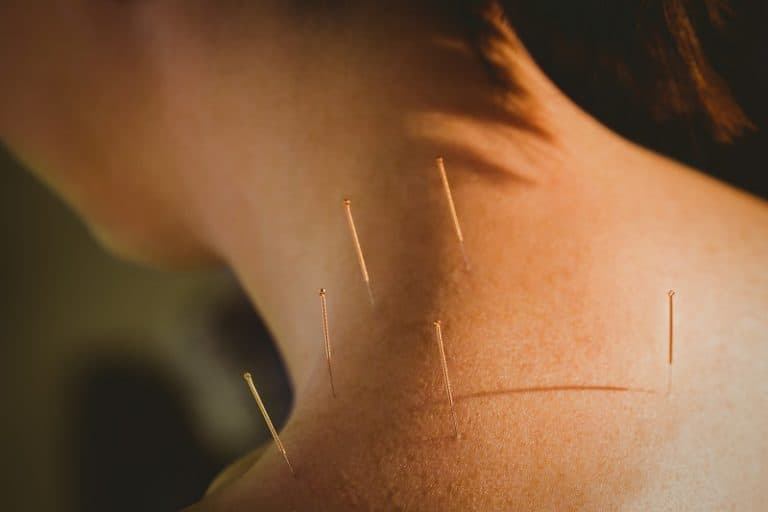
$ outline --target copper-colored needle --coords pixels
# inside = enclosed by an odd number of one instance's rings
[[[273,424],[257,390],[253,382],[252,376],[249,372],[245,372],[243,376],[262,414],[270,432],[278,449],[281,453],[290,470],[295,478],[296,474],[292,465],[289,460],[285,449]]]
[[[374,299],[370,283],[370,279],[357,232],[351,210],[351,201],[348,199],[344,199],[344,204],[349,227],[352,235],[363,279],[366,285],[371,305],[374,305]]]
[[[669,322],[668,329],[668,379],[667,394],[671,393],[671,378],[673,358],[674,340],[674,299],[675,291],[670,289],[668,293],[669,305],[669,311],[668,318]]]
[[[332,395],[335,399],[336,393],[334,383],[332,367],[332,356],[329,332],[326,297],[326,290],[322,287],[319,292],[321,308],[322,322],[324,341],[325,352],[326,356]]]
[[[440,353],[443,377],[449,401],[453,421],[454,433],[458,439],[459,435],[458,424],[451,385],[449,377],[447,364],[441,327],[441,321],[438,320],[433,322],[436,341],[437,341]]]
[[[453,221],[455,229],[459,242],[466,269],[469,270],[470,266],[465,247],[464,240],[457,214],[450,186],[448,180],[443,158],[441,157],[437,157],[436,161],[439,171]]]

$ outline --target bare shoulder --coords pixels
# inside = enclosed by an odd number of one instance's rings
[[[656,411],[658,418],[655,422],[659,441],[654,478],[648,479],[644,490],[627,503],[635,510],[659,509],[698,510],[759,510],[768,496],[763,484],[768,478],[768,445],[763,434],[768,430],[768,328],[768,274],[764,265],[768,258],[768,203],[672,162],[659,167],[659,191],[650,193],[650,203],[656,207],[652,243],[661,259],[653,259],[655,268],[666,276],[670,288],[674,290],[674,362],[671,366],[671,393]],[[679,505],[670,505],[676,495]]]
[[[537,236],[503,237],[506,254],[526,260],[526,267],[504,263],[476,269],[459,304],[442,303],[440,308],[462,319],[445,323],[445,340],[460,435],[455,439],[438,363],[426,331],[405,330],[401,340],[381,339],[375,344],[389,347],[383,367],[373,372],[371,360],[346,369],[350,382],[366,383],[366,387],[347,391],[332,402],[321,392],[297,408],[283,435],[299,471],[293,479],[275,449],[270,449],[226,489],[211,496],[199,511],[242,510],[757,510],[768,498],[768,446],[764,434],[768,429],[768,326],[765,313],[768,302],[768,207],[765,203],[668,160],[651,157],[652,166],[594,187],[584,200],[554,198],[527,224],[518,212],[513,222]],[[670,324],[674,332],[674,362],[669,364]],[[478,261],[484,248],[475,243]],[[488,243],[489,254],[500,250]],[[672,305],[667,291],[675,290]]]

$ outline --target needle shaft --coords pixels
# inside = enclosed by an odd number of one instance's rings
[[[328,370],[332,395],[335,399],[336,394],[333,376],[332,363],[332,356],[328,322],[326,294],[326,290],[322,287],[319,293],[321,308],[322,323],[324,340],[324,344]]]
[[[445,167],[444,161],[442,157],[438,157],[436,161],[447,200],[462,254],[466,269],[469,270],[470,266],[465,247],[463,234],[461,229],[452,194]]]
[[[441,328],[441,321],[438,320],[433,323],[434,327],[435,337],[439,348],[440,354],[443,377],[445,386],[449,401],[450,409],[453,421],[454,433],[457,438],[459,437],[458,423],[457,418],[452,390],[448,372],[447,362]]]
[[[258,392],[253,382],[252,376],[249,372],[245,372],[243,375],[254,398],[266,423],[276,445],[283,457],[294,477],[296,477],[296,474],[287,454],[283,444],[274,426]]]
[[[668,396],[671,392],[672,368],[674,352],[674,299],[675,291],[671,289],[668,293],[668,361],[667,384],[667,394]]]
[[[366,285],[370,301],[372,306],[374,305],[374,297],[370,283],[370,279],[365,260],[354,221],[351,209],[351,201],[348,199],[344,199],[344,204],[349,227],[352,235],[358,260],[362,276],[363,279]]]

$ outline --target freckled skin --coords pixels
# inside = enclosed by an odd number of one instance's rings
[[[294,479],[274,445],[267,444],[226,471],[191,511],[288,510],[752,510],[766,500],[768,396],[764,379],[768,237],[767,205],[631,144],[596,123],[555,88],[513,40],[501,51],[527,91],[524,124],[545,126],[549,137],[500,121],[521,114],[518,102],[501,98],[472,54],[427,13],[381,12],[363,2],[338,23],[300,18],[277,2],[227,6],[202,2],[93,2],[67,10],[48,0],[6,2],[0,14],[0,133],[6,145],[65,196],[112,248],[131,258],[182,265],[218,259],[230,265],[274,332],[295,387],[295,408],[281,436],[298,476]],[[331,397],[316,293],[327,287],[329,331],[333,341],[335,398]],[[440,318],[460,434],[455,440],[432,322]],[[350,198],[376,304],[371,308],[344,213],[343,198]],[[466,269],[434,157],[443,155],[471,267]],[[675,356],[668,397],[668,289],[675,289]]]
[[[473,255],[484,264],[468,275],[462,270],[460,255],[454,253],[444,277],[438,304],[422,305],[410,294],[393,299],[419,311],[405,309],[382,326],[350,328],[336,342],[341,379],[339,398],[330,400],[324,373],[316,370],[283,435],[301,476],[294,482],[273,448],[241,478],[203,501],[201,511],[256,506],[265,510],[302,509],[321,502],[331,510],[613,510],[753,508],[765,467],[747,470],[735,455],[767,450],[760,436],[767,418],[748,412],[766,398],[757,363],[748,356],[762,351],[759,307],[745,299],[760,291],[738,278],[718,286],[721,301],[711,301],[708,292],[718,281],[722,258],[737,257],[740,267],[758,269],[750,251],[764,251],[765,210],[761,205],[668,163],[651,158],[658,181],[690,191],[679,198],[680,213],[654,218],[645,211],[656,208],[638,182],[611,206],[608,193],[599,208],[616,208],[615,226],[605,226],[597,238],[586,233],[593,212],[572,210],[570,217],[553,208],[562,221],[550,224],[537,217],[515,223],[550,226],[520,244],[519,255],[530,254],[526,244],[558,244],[562,231],[571,233],[570,252],[547,252],[520,270],[493,258],[498,248],[475,243]],[[675,246],[668,236],[682,231],[696,215],[699,196],[721,206],[706,218],[710,228],[699,230],[732,242],[735,236],[716,226],[735,225],[744,214],[761,220],[745,238],[758,242],[750,248],[729,243],[729,253],[706,254],[709,241],[691,233]],[[443,313],[448,361],[456,396],[461,439],[454,439],[430,322],[418,322],[436,311]],[[668,282],[676,284],[678,347],[670,397],[666,397]],[[348,347],[370,341],[370,348],[359,358],[344,355]],[[626,226],[642,226],[649,234],[639,243]],[[728,317],[751,318],[742,328],[729,325]],[[392,318],[389,311],[374,316],[359,312],[366,318]],[[468,222],[470,232],[488,224]],[[726,481],[725,486],[708,486],[711,481]],[[626,202],[644,205],[636,212]],[[584,236],[573,242],[583,224]],[[619,257],[632,254],[630,263]]]

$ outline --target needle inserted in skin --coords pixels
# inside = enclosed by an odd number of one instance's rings
[[[675,291],[670,289],[668,293],[669,305],[669,312],[668,316],[669,320],[668,330],[668,378],[667,395],[669,395],[671,391],[671,379],[673,358],[674,340],[674,299]]]
[[[363,279],[366,285],[372,307],[374,304],[374,299],[370,283],[370,280],[358,235],[356,229],[351,210],[351,201],[345,198],[344,203],[345,209],[349,226],[353,239],[360,267]]]
[[[333,397],[336,398],[336,393],[334,383],[332,367],[332,356],[329,332],[326,297],[326,290],[321,287],[319,294],[321,307],[322,323],[324,340],[324,344],[331,388]]]
[[[435,335],[436,340],[438,344],[440,353],[443,377],[449,401],[453,422],[454,432],[457,439],[459,436],[458,423],[455,408],[452,390],[448,372],[447,362],[445,352],[441,328],[441,321],[438,320],[433,322]]]
[[[293,476],[296,477],[296,474],[292,465],[289,460],[285,449],[273,424],[269,416],[258,392],[253,382],[252,376],[249,372],[245,372],[243,376],[248,385],[253,396],[256,401],[278,449],[281,453]]]
[[[440,172],[442,182],[449,206],[464,261],[466,269],[470,271],[470,266],[465,247],[464,240],[457,214],[450,186],[448,180],[443,158],[439,156],[436,160],[438,168]]]

